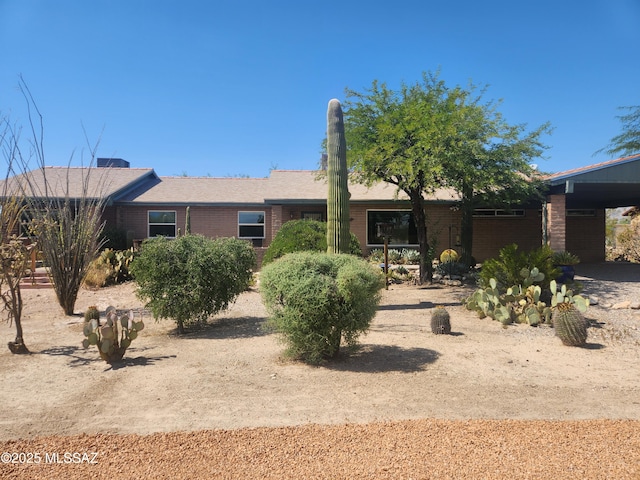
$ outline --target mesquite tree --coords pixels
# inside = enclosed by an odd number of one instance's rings
[[[348,174],[346,162],[346,144],[342,109],[340,103],[337,99],[331,99],[328,105],[327,118],[327,173],[328,187],[327,210],[327,253],[349,253],[350,239],[349,207]]]
[[[612,138],[608,146],[594,153],[604,152],[615,155],[632,155],[640,152],[640,105],[620,107],[618,109],[629,112],[615,117],[623,123],[622,132]]]
[[[482,101],[483,88],[479,95],[474,84],[467,89],[458,86],[448,87],[436,74],[424,73],[421,81],[411,84],[402,84],[399,90],[393,91],[384,84],[374,81],[371,87],[362,93],[348,90],[345,105],[345,128],[349,145],[349,163],[354,178],[368,185],[381,181],[390,183],[406,194],[411,204],[421,258],[420,265],[420,281],[430,281],[432,277],[432,260],[428,238],[424,196],[440,188],[448,188],[457,192],[461,199],[458,205],[462,212],[461,233],[464,261],[471,261],[473,225],[473,209],[482,206],[493,208],[504,208],[530,198],[538,189],[540,179],[531,162],[541,154],[545,147],[539,138],[550,131],[548,123],[528,133],[523,125],[508,125],[497,110],[498,103]]]

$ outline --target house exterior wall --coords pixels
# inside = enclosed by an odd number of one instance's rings
[[[497,256],[502,247],[514,243],[518,245],[520,252],[539,248],[542,244],[542,225],[541,212],[537,209],[526,209],[524,217],[474,217],[473,246],[472,254],[478,262]]]
[[[238,212],[247,211],[256,211],[265,212],[265,222],[264,233],[265,237],[262,242],[263,246],[267,246],[270,242],[272,237],[272,217],[271,206],[228,207],[212,207],[190,206],[191,232],[212,238],[225,237],[238,237]],[[127,231],[129,237],[139,241],[148,238],[148,211],[153,210],[176,211],[176,228],[184,234],[186,217],[186,206],[166,206],[124,206],[118,207],[117,219],[116,221],[117,227]]]
[[[566,250],[578,256],[582,263],[605,262],[606,217],[605,209],[595,209],[595,216],[566,216]]]
[[[192,233],[197,233],[212,238],[238,236],[238,211],[265,211],[265,239],[254,243],[259,265],[266,249],[282,224],[293,219],[301,219],[303,212],[318,213],[326,220],[326,205],[265,205],[244,207],[232,206],[210,207],[194,206],[190,208]],[[522,217],[499,216],[491,217],[474,217],[474,228],[473,255],[478,262],[497,256],[500,248],[515,242],[522,251],[537,248],[542,244],[541,212],[537,209],[527,209]],[[583,262],[604,261],[605,223],[605,210],[596,210],[596,217],[566,217],[566,249],[579,256]],[[186,216],[186,207],[160,207],[120,206],[105,209],[105,216],[110,226],[114,221],[119,228],[126,230],[129,238],[140,241],[148,237],[147,211],[152,210],[176,210],[177,228],[184,232]],[[426,204],[429,242],[434,242],[437,255],[447,248],[458,249],[460,230],[460,212],[445,204]],[[373,249],[381,246],[367,244],[367,210],[412,210],[408,202],[355,203],[350,206],[351,230],[358,238],[365,256]]]

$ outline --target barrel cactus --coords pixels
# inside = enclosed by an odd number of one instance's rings
[[[552,317],[552,321],[556,334],[561,340],[564,345],[573,346],[581,346],[585,345],[588,333],[587,330],[587,322],[580,311],[572,303],[564,302],[558,304],[554,309]]]
[[[333,99],[329,102],[327,114],[327,174],[328,186],[327,209],[327,253],[349,253],[350,239],[349,201],[350,195],[348,189],[348,176],[346,160],[346,144],[344,127],[343,114],[340,103],[337,99]]]
[[[97,306],[89,306],[85,312],[84,315],[84,322],[88,322],[93,319],[97,320],[99,325],[100,314],[98,309]]]
[[[101,358],[110,364],[121,360],[126,350],[144,327],[143,320],[135,321],[133,310],[123,314],[119,314],[114,307],[110,306],[105,310],[106,320],[105,324],[101,326],[98,320],[93,318],[86,322],[84,326],[83,332],[86,338],[83,341],[83,347],[87,348],[91,345],[96,345],[99,351]]]
[[[447,310],[442,306],[438,306],[431,312],[431,329],[432,333],[437,334],[450,334],[451,332],[450,316]]]

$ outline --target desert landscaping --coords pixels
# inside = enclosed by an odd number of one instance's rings
[[[598,299],[585,314],[591,324],[585,348],[564,347],[549,326],[503,325],[465,310],[460,301],[472,292],[472,286],[393,285],[386,291],[370,331],[360,339],[360,349],[318,367],[283,359],[279,338],[262,327],[266,316],[257,287],[241,295],[233,306],[202,329],[178,336],[171,320],[155,321],[136,297],[134,282],[96,290],[81,290],[74,317],[63,316],[51,289],[25,290],[24,330],[30,355],[13,355],[5,348],[0,354],[2,416],[0,420],[1,478],[325,478],[640,478],[640,309],[640,264],[581,265],[577,277],[585,285],[584,293]],[[92,305],[132,310],[146,325],[121,362],[110,366],[100,359],[95,348],[82,348],[83,311]],[[434,336],[429,327],[429,312],[440,304],[451,313],[452,334]],[[13,328],[2,325],[4,342],[12,340]]]

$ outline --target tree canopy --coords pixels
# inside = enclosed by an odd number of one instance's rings
[[[467,89],[458,86],[448,87],[438,74],[424,73],[421,80],[412,85],[402,84],[398,91],[390,90],[386,84],[374,81],[371,87],[362,93],[347,89],[345,120],[349,164],[356,179],[366,184],[383,181],[394,185],[409,196],[416,225],[421,256],[421,279],[429,279],[431,275],[431,259],[428,254],[427,223],[424,207],[424,195],[443,187],[451,188],[460,194],[460,205],[472,212],[474,205],[481,203],[521,201],[535,191],[537,173],[530,161],[541,155],[544,147],[540,141],[542,135],[551,131],[548,123],[527,134],[525,125],[509,126],[497,110],[498,102],[481,102],[484,92],[471,83]],[[463,225],[461,233],[466,252],[470,257],[472,237],[471,227]],[[470,222],[472,217],[463,215],[463,221]]]
[[[608,146],[597,151],[596,153],[605,152],[614,155],[631,155],[636,153],[640,153],[640,105],[632,106],[620,107],[620,110],[627,110],[627,114],[616,116],[622,123],[622,133],[612,138]]]

